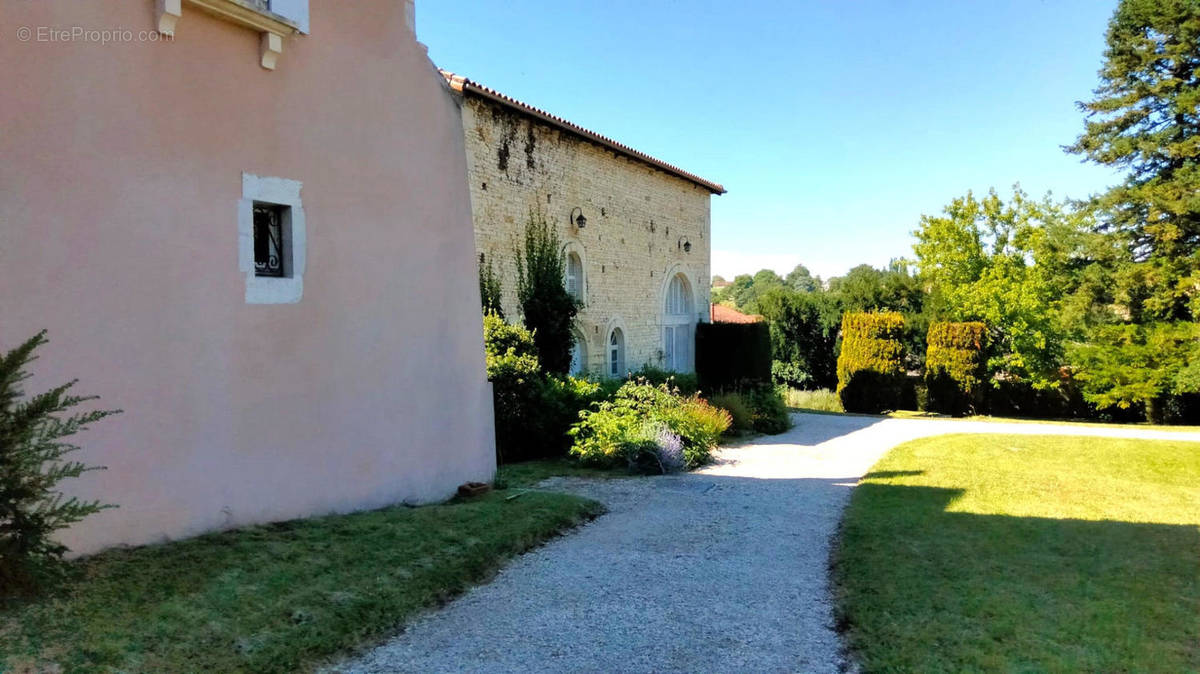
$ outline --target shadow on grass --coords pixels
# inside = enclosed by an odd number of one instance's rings
[[[1200,531],[1196,526],[985,515],[945,511],[962,490],[927,487],[863,483],[857,488],[846,516],[834,562],[841,625],[866,671],[1193,671],[1200,667]]]

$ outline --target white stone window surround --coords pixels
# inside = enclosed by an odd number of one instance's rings
[[[570,293],[571,287],[571,256],[575,255],[578,259],[577,277],[575,281],[578,287],[576,293],[572,293],[580,302],[582,307],[587,307],[587,260],[585,250],[581,243],[575,240],[569,240],[562,247],[561,253],[563,261],[564,283]]]
[[[660,298],[662,333],[662,347],[659,353],[662,365],[667,369],[676,371],[689,372],[694,369],[694,327],[700,317],[694,310],[695,294],[693,290],[695,286],[686,272],[677,264],[668,269]]]
[[[573,339],[572,350],[572,360],[569,373],[573,376],[581,376],[585,374],[589,371],[589,352],[588,343],[586,337],[582,331],[578,329],[573,329],[572,334]]]
[[[623,378],[629,372],[629,366],[627,350],[627,339],[628,332],[623,319],[619,316],[615,316],[608,321],[605,329],[603,342],[604,354],[603,374],[607,377]],[[612,344],[615,335],[617,344]],[[616,366],[614,375],[614,363]]]
[[[238,269],[245,274],[245,303],[250,304],[286,304],[300,302],[303,292],[303,278],[306,268],[307,255],[306,244],[306,219],[300,196],[302,185],[299,181],[275,177],[264,177],[242,172],[242,196],[237,205],[238,237]],[[284,277],[256,276],[254,263],[253,210],[255,202],[284,206],[282,227]]]

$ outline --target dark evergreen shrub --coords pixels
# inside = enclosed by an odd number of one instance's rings
[[[770,331],[766,323],[733,324],[729,323],[699,323],[696,332],[696,368],[700,389],[707,392],[738,389],[770,384],[772,380],[772,355]]]
[[[931,324],[928,332],[925,368],[925,382],[927,389],[927,409],[933,412],[961,416],[982,411],[986,357],[984,352],[987,328],[982,322],[936,322]]]
[[[900,408],[902,403],[904,350],[901,341],[904,325],[903,316],[896,312],[845,313],[842,324],[842,348],[838,360],[838,393],[846,412],[879,413]]]

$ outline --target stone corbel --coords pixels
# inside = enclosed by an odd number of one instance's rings
[[[283,43],[283,36],[269,31],[265,31],[261,33],[261,65],[264,69],[274,70],[276,65],[277,60],[282,51]]]
[[[174,35],[176,24],[182,13],[181,0],[157,0],[157,32],[164,35]]]
[[[247,27],[260,33],[260,64],[264,69],[274,70],[283,48],[284,37],[300,33],[298,26],[288,19],[268,11],[257,8],[246,0],[187,0],[191,5],[214,16]],[[182,0],[157,0],[157,32],[167,35],[174,35],[177,23],[182,15]]]

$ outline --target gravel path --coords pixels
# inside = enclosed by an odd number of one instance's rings
[[[914,438],[949,433],[1065,434],[1200,441],[1200,433],[1053,425],[796,414],[796,427],[787,433],[720,450],[716,463],[697,473],[651,478],[592,480],[555,478],[543,486],[578,493],[606,503],[610,512],[578,531],[514,560],[490,584],[473,589],[444,608],[419,619],[393,640],[330,671],[352,672],[832,672],[852,670],[833,628],[827,573],[830,540],[854,484],[890,447]]]

